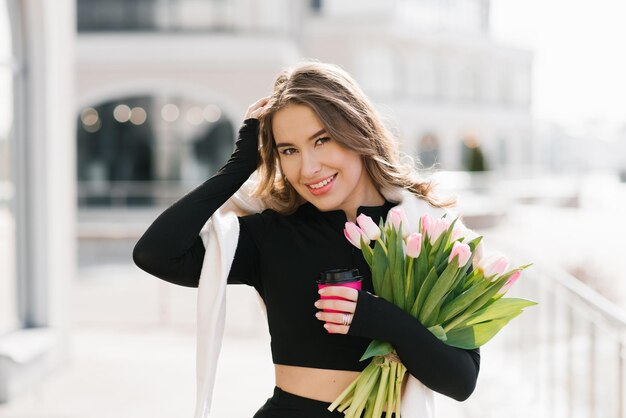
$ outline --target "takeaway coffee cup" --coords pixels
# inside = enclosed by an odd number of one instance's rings
[[[344,286],[353,288],[358,290],[362,290],[362,281],[363,277],[359,274],[359,269],[332,269],[320,273],[320,277],[317,281],[318,289],[330,286]],[[320,295],[322,299],[339,299],[348,300],[338,296],[330,296]],[[324,312],[343,312],[340,311],[329,309],[324,309]]]

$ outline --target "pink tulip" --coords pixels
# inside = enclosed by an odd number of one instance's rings
[[[421,251],[422,241],[422,234],[414,232],[410,234],[407,238],[405,248],[405,254],[410,257],[415,258],[419,257]]]
[[[468,261],[471,255],[471,251],[469,245],[456,241],[453,245],[449,258],[449,263],[451,263],[454,258],[458,256],[457,260],[459,267],[463,267]]]
[[[381,234],[380,228],[378,227],[370,217],[364,214],[360,214],[356,220],[361,230],[365,232],[366,236],[371,240],[376,240],[380,238]]]
[[[510,277],[507,281],[505,285],[498,291],[499,294],[503,294],[507,292],[510,287],[518,280],[521,275],[521,271],[515,271]]]
[[[479,263],[477,269],[481,270],[482,273],[485,278],[492,278],[492,281],[505,272],[509,266],[509,262],[507,258],[497,253],[494,253],[482,259]]]
[[[401,223],[402,225],[402,234],[403,238],[407,238],[409,234],[408,229],[409,227],[408,220],[402,209],[398,208],[399,207],[395,207],[390,209],[388,215],[386,223],[388,225],[390,221],[396,230],[399,230]]]
[[[464,238],[463,242],[468,243],[478,237],[479,235],[465,226],[459,218],[455,224],[451,237],[452,242],[462,237]],[[480,262],[483,257],[483,248],[484,246],[482,241],[480,241],[474,250],[473,255],[472,262],[474,270],[476,270]]]
[[[421,225],[421,230],[422,234],[428,234],[428,236],[430,236],[432,228],[433,220],[431,216],[427,214],[423,214],[420,219]]]
[[[346,222],[344,232],[345,237],[355,246],[360,249],[361,249],[360,241],[362,236],[364,242],[368,245],[370,241],[364,231],[355,224],[351,222]]]
[[[429,235],[430,243],[433,245],[442,233],[443,233],[450,227],[451,221],[445,218],[439,218],[435,219],[431,225],[431,230]]]
[[[465,236],[464,233],[464,231],[459,228],[456,227],[456,223],[454,228],[453,229],[450,240],[452,241],[452,242],[457,240],[460,238]],[[463,240],[466,241],[468,240]]]

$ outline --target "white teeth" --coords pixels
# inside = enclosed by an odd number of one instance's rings
[[[309,185],[310,188],[314,188],[315,189],[320,188],[324,186],[333,180],[334,176],[334,175],[330,177],[329,178],[318,183],[313,185]]]

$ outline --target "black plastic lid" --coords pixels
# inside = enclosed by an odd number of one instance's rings
[[[362,279],[358,269],[332,269],[320,273],[320,277],[317,281],[318,284],[330,284],[345,283],[357,281]]]

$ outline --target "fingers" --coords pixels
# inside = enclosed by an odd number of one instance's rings
[[[356,303],[358,299],[358,290],[343,286],[328,286],[319,290],[320,296],[325,298],[317,300],[315,305],[320,311],[315,315],[319,320],[325,322],[324,327],[330,333],[334,333],[347,334],[356,308]],[[347,321],[349,325],[343,325],[344,321],[344,313],[348,314]],[[328,297],[340,297],[344,299],[325,299]],[[340,312],[324,312],[323,309],[338,311]]]
[[[326,286],[318,291],[319,294],[325,297],[328,296],[337,296],[356,302],[358,299],[358,290],[356,289],[344,286]]]
[[[345,316],[344,313],[319,312],[315,315],[319,320],[325,322],[324,327],[326,330],[332,333],[336,333],[347,334],[353,317],[353,313],[348,313],[347,325],[343,325]]]
[[[349,329],[349,326],[339,325],[331,323],[326,323],[325,325],[324,323],[324,328],[330,333],[343,334],[347,334]]]
[[[341,312],[337,313],[333,312],[325,312],[321,311],[316,314],[317,318],[323,321],[341,325],[344,325],[344,321],[345,313]],[[347,313],[348,315],[347,321],[347,325],[350,325],[354,316],[353,313]]]
[[[318,309],[324,310],[324,309],[328,310],[332,310],[351,313],[354,313],[356,306],[355,302],[337,299],[322,299],[317,301],[315,305]]]
[[[268,102],[271,96],[267,96],[258,100],[248,107],[247,111],[244,117],[244,120],[250,118],[258,118],[262,114],[265,109],[264,107]]]
[[[337,296],[349,300],[333,299],[320,299],[314,305],[322,311],[316,312],[316,318],[321,321],[325,322],[323,326],[329,333],[344,334],[348,334],[354,315],[356,309],[359,291],[355,289],[341,286],[327,286],[319,291],[320,295],[325,297],[332,296]],[[341,312],[324,312],[323,309],[339,311]],[[366,292],[375,297],[379,296]],[[345,314],[349,315],[345,319]],[[348,323],[344,326],[344,321]]]

